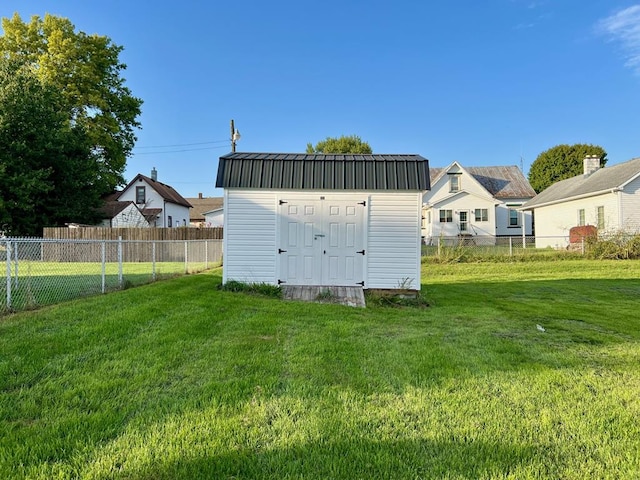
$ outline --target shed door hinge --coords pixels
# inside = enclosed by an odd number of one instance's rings
[[[286,283],[286,281],[281,281],[283,280],[278,279],[277,283],[279,284],[277,285],[280,285],[284,283]]]
[[[283,200],[279,200],[279,205],[282,205],[288,203],[288,202]]]
[[[279,248],[278,250],[278,254],[281,254],[286,252],[288,251]]]
[[[365,251],[364,249],[360,251],[355,252],[359,254],[365,255]]]
[[[358,205],[362,205],[366,207],[366,201],[361,201],[363,202],[358,202]]]
[[[359,282],[357,282],[356,285],[361,285],[363,288],[365,284],[365,282],[363,281]]]

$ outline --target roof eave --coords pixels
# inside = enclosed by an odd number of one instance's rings
[[[533,205],[529,206],[524,205],[518,209],[521,210],[531,210],[537,208],[544,207],[567,202],[572,201],[578,200],[586,198],[593,197],[609,193],[613,193],[623,190],[619,187],[614,187],[594,192],[584,193],[586,194],[577,195],[556,200]]]

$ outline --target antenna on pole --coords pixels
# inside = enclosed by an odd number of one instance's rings
[[[236,128],[235,130],[234,120],[232,119],[230,123],[231,141],[232,152],[235,153],[236,151],[236,143],[241,137],[240,133]]]

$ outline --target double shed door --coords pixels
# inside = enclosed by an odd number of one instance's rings
[[[364,285],[364,272],[365,240],[364,223],[367,202],[364,198],[351,200],[333,199],[329,196],[318,196],[314,198],[282,198],[279,203],[280,222],[279,245],[279,282],[291,285],[320,285],[335,286]]]

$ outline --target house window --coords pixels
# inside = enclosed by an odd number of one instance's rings
[[[488,209],[475,209],[475,221],[478,222],[487,222],[488,220]]]
[[[578,212],[578,226],[584,226],[585,224],[585,210],[583,209],[579,209]]]
[[[453,217],[452,210],[448,209],[442,209],[439,211],[440,217],[440,222],[443,223],[450,223],[453,221]]]
[[[145,186],[137,186],[136,189],[136,204],[145,204],[146,202],[146,191]]]
[[[604,213],[604,206],[598,206],[597,209],[597,226],[598,230],[602,230],[605,228]]]
[[[460,189],[460,176],[456,174],[449,175],[450,192],[458,192]]]
[[[511,227],[519,227],[520,225],[520,218],[518,210],[514,208],[509,208],[509,215],[508,226]],[[515,205],[511,207],[515,207],[519,205]]]
[[[172,216],[168,216],[167,219],[167,225],[168,227],[172,227],[173,226],[172,223]]]

